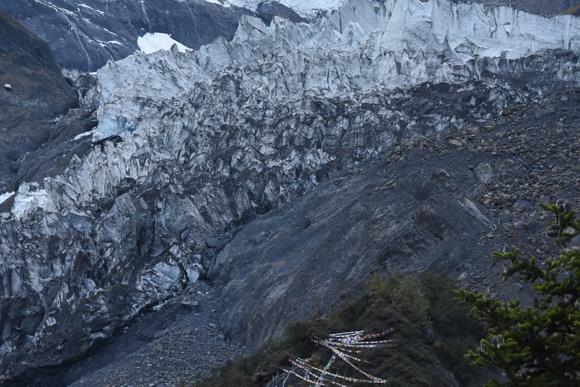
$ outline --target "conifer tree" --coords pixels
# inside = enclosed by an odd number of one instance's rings
[[[470,306],[473,316],[485,322],[485,336],[478,347],[467,353],[466,357],[476,364],[482,366],[499,367],[505,374],[505,380],[489,382],[488,386],[549,387],[565,387],[580,386],[580,280],[580,250],[578,246],[570,247],[569,242],[580,234],[580,222],[576,218],[576,213],[563,204],[554,204],[542,206],[554,215],[549,234],[556,237],[561,249],[558,257],[541,259],[537,257],[526,258],[515,248],[494,254],[496,258],[505,262],[504,279],[517,277],[530,284],[533,291],[533,303],[525,308],[517,301],[501,301],[478,292],[463,290],[456,291],[456,296]]]

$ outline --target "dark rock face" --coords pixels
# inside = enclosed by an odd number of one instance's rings
[[[191,48],[196,49],[220,36],[231,39],[236,31],[241,16],[254,13],[246,9],[235,7],[226,7],[213,3],[196,0],[147,0],[143,1],[129,0],[108,1],[96,0],[87,0],[80,4],[74,0],[47,1],[21,0],[0,2],[0,11],[11,14],[48,42],[55,55],[58,64],[65,68],[93,71],[101,67],[109,60],[116,60],[126,57],[138,49],[137,38],[148,32],[159,32],[171,34],[173,38]],[[268,21],[275,16],[285,17],[295,21],[302,19],[294,12],[281,4],[269,4],[260,8],[256,14]]]
[[[565,12],[565,14],[573,15],[576,16],[580,16],[580,4],[578,5],[577,5],[567,9]]]
[[[16,175],[23,173],[30,175],[31,171],[21,172],[22,160],[28,152],[37,151],[43,146],[50,143],[60,143],[84,130],[78,127],[76,120],[61,120],[55,125],[55,119],[66,114],[69,109],[78,107],[78,95],[61,74],[49,48],[45,42],[27,30],[14,19],[6,15],[0,14],[0,85],[11,85],[0,89],[0,192],[10,191],[14,189]],[[44,168],[39,164],[36,170]],[[65,164],[65,159],[61,158],[61,163]],[[58,157],[63,156],[61,151]]]
[[[306,20],[290,8],[280,3],[276,2],[268,1],[270,2],[264,2],[259,4],[256,10],[257,16],[261,18],[266,24],[270,24],[274,17],[282,17],[289,20],[293,22],[305,22]]]
[[[455,1],[472,2],[476,2],[492,6],[509,6],[529,12],[550,16],[561,14],[573,7],[574,7],[580,4],[580,0],[457,0]]]

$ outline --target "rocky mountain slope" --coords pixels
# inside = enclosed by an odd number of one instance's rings
[[[487,5],[494,6],[509,6],[529,12],[550,16],[561,14],[567,10],[579,4],[579,0],[463,0],[467,2],[476,2]]]
[[[494,231],[513,214],[493,211],[516,199],[546,199],[537,169],[526,170],[527,157],[543,156],[534,165],[556,171],[570,166],[577,149],[576,93],[561,91],[580,87],[580,20],[572,16],[545,18],[504,7],[494,8],[435,0],[351,0],[338,10],[304,23],[275,18],[268,25],[258,18],[243,16],[231,41],[221,38],[192,52],[137,53],[98,70],[94,87],[88,78],[74,78],[87,86],[80,99],[85,110],[95,109],[98,125],[74,141],[93,141],[90,149],[71,157],[64,170],[35,183],[21,183],[15,194],[1,196],[0,234],[1,383],[20,380],[27,385],[31,376],[82,356],[143,311],[206,279],[214,282],[215,323],[229,335],[253,347],[276,334],[286,321],[306,316],[317,303],[329,304],[364,281],[370,272],[420,271],[432,267],[477,286],[492,272],[487,261],[464,260],[460,248],[494,239]],[[493,176],[507,176],[510,168],[529,175],[530,189],[509,200]],[[567,146],[560,163],[550,160],[551,146]],[[567,183],[554,193],[573,200],[574,185]],[[532,151],[544,130],[548,142],[541,152]],[[297,291],[320,283],[307,299]],[[532,123],[537,134],[528,138],[525,132]],[[497,241],[509,240],[503,230]]]
[[[449,275],[462,285],[512,297],[521,291],[517,286],[499,287],[497,281],[502,268],[490,258],[491,251],[525,241],[533,254],[546,254],[556,247],[544,238],[546,216],[533,203],[562,199],[575,206],[580,206],[577,190],[580,172],[574,160],[580,149],[580,119],[576,112],[580,89],[557,93],[530,103],[517,104],[503,114],[463,130],[453,130],[439,137],[406,142],[372,162],[351,172],[336,174],[299,199],[261,216],[240,229],[211,266],[212,285],[208,288],[204,281],[189,287],[168,301],[160,308],[140,318],[117,339],[109,341],[85,358],[66,367],[37,370],[32,378],[21,379],[23,385],[35,385],[34,381],[50,381],[49,385],[93,386],[98,385],[177,385],[181,382],[193,382],[227,358],[249,350],[240,346],[240,339],[250,346],[261,343],[265,337],[277,336],[288,321],[308,317],[314,309],[324,311],[337,300],[361,288],[370,271],[389,273],[429,270]],[[440,85],[439,93],[425,94],[415,102],[440,101],[450,106],[448,85]]]
[[[93,71],[101,67],[109,60],[121,59],[138,50],[137,39],[148,32],[156,32],[172,34],[173,38],[191,48],[198,48],[220,36],[232,39],[241,16],[251,14],[271,18],[272,14],[287,17],[293,20],[301,19],[295,12],[282,5],[276,7],[256,8],[255,12],[244,8],[233,6],[224,6],[218,2],[198,0],[120,0],[116,1],[86,0],[80,3],[75,0],[20,0],[18,1],[0,1],[0,10],[14,16],[28,28],[49,42],[59,65],[66,68]]]
[[[578,194],[580,171],[574,160],[580,151],[580,120],[574,109],[580,101],[580,89],[555,95],[539,102],[518,104],[504,116],[461,130],[450,130],[437,140],[407,140],[391,154],[351,175],[339,177],[292,204],[271,212],[244,227],[218,255],[210,270],[210,278],[216,281],[226,335],[243,339],[246,344],[256,346],[278,335],[289,321],[309,318],[313,310],[323,310],[363,286],[369,272],[391,273],[429,271],[443,273],[459,280],[459,284],[497,294],[514,294],[514,289],[503,289],[497,284],[502,267],[495,267],[491,253],[508,245],[518,245],[525,240],[532,254],[545,254],[555,248],[544,240],[546,215],[534,204],[562,200],[576,207],[580,205]],[[425,100],[451,105],[444,96],[435,93],[425,96]]]
[[[79,108],[77,93],[61,74],[46,43],[28,31],[14,19],[0,13],[0,192],[13,191],[24,176],[33,177],[35,168],[30,167],[30,160],[24,160],[27,153],[35,151],[44,145],[56,149],[58,145],[84,131],[85,124],[88,120]],[[46,162],[42,169],[43,176],[49,175],[51,168],[55,173],[58,169],[59,160],[52,163]],[[62,153],[70,153],[72,147],[57,151],[61,166],[67,162],[67,158]]]

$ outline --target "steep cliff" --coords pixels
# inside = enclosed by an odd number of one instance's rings
[[[50,142],[54,146],[65,141],[66,137],[73,137],[83,130],[82,125],[67,125],[64,119],[59,118],[67,113],[69,109],[79,107],[77,94],[61,74],[46,43],[26,29],[10,16],[0,14],[0,186],[0,192],[12,191],[16,187],[22,160],[29,153]],[[46,166],[43,171],[47,175],[50,168]]]

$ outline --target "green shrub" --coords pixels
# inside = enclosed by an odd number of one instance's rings
[[[359,297],[344,301],[337,305],[326,315],[317,315],[308,320],[291,324],[287,329],[282,340],[265,346],[252,356],[238,359],[215,371],[212,377],[199,383],[199,387],[234,386],[263,386],[280,371],[281,367],[287,366],[289,358],[295,356],[308,359],[319,364],[325,364],[329,355],[312,343],[311,336],[324,337],[331,333],[356,330],[364,330],[368,332],[379,332],[392,328],[392,345],[372,350],[366,358],[370,360],[364,369],[373,375],[389,379],[389,386],[423,386],[444,385],[448,376],[442,371],[443,367],[452,372],[461,385],[468,386],[474,380],[475,370],[463,358],[463,353],[481,338],[481,328],[467,317],[467,309],[454,301],[452,291],[453,287],[451,281],[432,275],[425,275],[418,277],[402,276],[384,280],[375,275],[371,279],[367,288]],[[343,369],[342,374],[348,374],[349,370]]]

